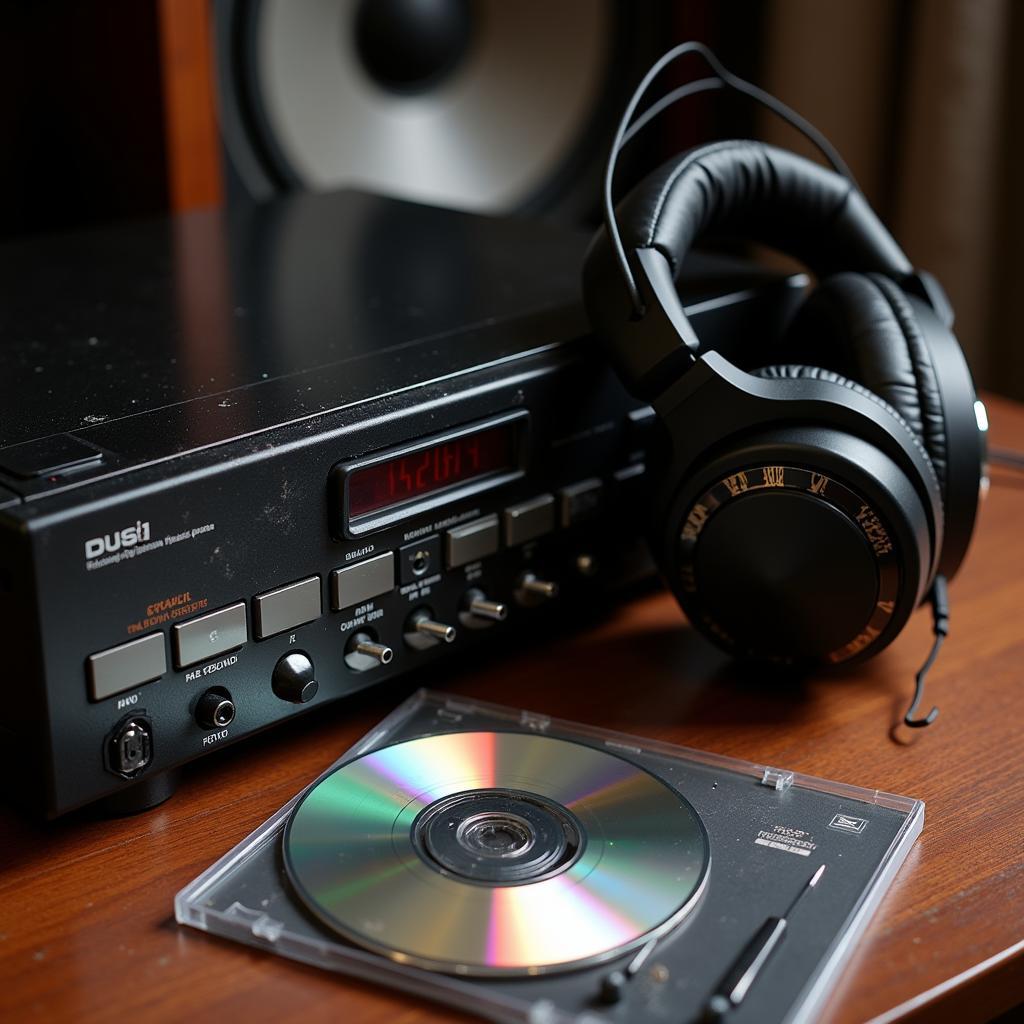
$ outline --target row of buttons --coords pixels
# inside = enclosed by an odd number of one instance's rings
[[[168,670],[162,633],[154,633],[87,657],[87,670],[91,700],[98,701],[159,678]],[[242,646],[249,640],[245,603],[241,601],[172,627],[171,636],[176,668],[184,669]],[[261,640],[314,620],[321,615],[320,576],[314,576],[259,595],[253,599],[254,628],[256,639]]]
[[[89,656],[87,666],[91,700],[99,701],[159,678],[168,670],[162,633],[155,633]],[[175,665],[180,670],[241,647],[249,640],[245,602],[241,601],[172,627],[171,634]],[[316,620],[322,613],[320,576],[312,576],[257,596],[253,600],[254,634],[259,641]],[[329,585],[332,609],[336,611],[357,605],[391,591],[395,586],[395,552],[390,551],[330,572]],[[444,536],[445,562],[451,570],[494,554],[499,548],[499,515],[492,514],[447,530]],[[554,531],[556,496],[546,493],[507,507],[503,513],[506,546],[520,546]],[[564,488],[557,494],[561,526],[568,526],[597,513],[603,484],[595,477]],[[434,537],[399,549],[400,580],[404,584],[425,573],[433,558],[440,559],[440,538]]]
[[[395,555],[389,551],[333,572],[330,577],[332,608],[337,610],[363,603],[390,591],[395,587]],[[491,514],[445,531],[443,540],[446,568],[453,569],[478,561],[497,552],[499,548],[500,521],[498,514]],[[554,494],[546,493],[507,507],[503,513],[506,546],[520,546],[554,531],[556,500]],[[603,482],[593,477],[559,491],[560,517],[563,526],[568,526],[597,513]],[[407,584],[424,575],[440,561],[442,541],[440,537],[434,536],[402,546],[398,552],[398,576],[400,584]]]

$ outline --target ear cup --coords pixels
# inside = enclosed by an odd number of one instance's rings
[[[765,380],[816,382],[815,388],[778,389],[776,403],[786,390],[811,395],[825,408],[851,404],[845,393],[856,393],[878,407],[888,445],[915,450],[912,474],[890,457],[895,450],[820,419],[774,419],[767,410],[763,426],[728,435],[716,446],[700,441],[707,461],[693,464],[667,504],[658,558],[670,586],[693,624],[718,644],[743,657],[791,662],[814,661],[839,662],[874,654],[896,635],[923,596],[931,579],[934,554],[941,541],[941,502],[938,482],[922,444],[897,410],[862,385],[821,367],[782,365],[754,372]]]
[[[794,320],[785,344],[785,351],[798,362],[827,366],[859,382],[876,396],[884,400],[923,445],[930,458],[945,500],[948,460],[946,430],[940,393],[930,350],[906,296],[894,282],[880,274],[841,273],[826,279],[804,303]],[[845,380],[843,386],[853,386],[853,381]]]

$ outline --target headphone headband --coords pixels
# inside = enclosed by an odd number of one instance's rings
[[[897,280],[913,272],[908,259],[855,186],[835,172],[795,154],[760,142],[736,140],[701,146],[662,166],[630,193],[620,206],[619,217],[627,247],[660,249],[677,273],[685,254],[703,237],[722,235],[751,239],[798,258],[819,276],[842,270],[879,272]]]
[[[675,290],[674,279],[687,253],[699,239],[714,235],[750,239],[795,257],[820,276],[841,270],[877,272],[900,282],[914,275],[913,266],[855,186],[848,179],[800,156],[759,142],[734,140],[698,147],[664,164],[631,192],[615,211],[624,246],[638,280],[646,313],[637,320],[627,282],[621,276],[606,229],[593,240],[584,265],[585,294],[592,323],[604,325],[613,360],[628,382],[645,398],[658,391],[663,377],[679,371],[680,359],[691,359],[696,342]],[[689,350],[680,348],[680,335]]]

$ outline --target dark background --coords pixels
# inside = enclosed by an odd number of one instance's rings
[[[584,8],[610,14],[603,83],[562,165],[531,193],[504,206],[514,211],[581,222],[593,221],[596,179],[612,120],[649,60],[683,38],[700,38],[713,46],[728,66],[775,92],[821,127],[843,152],[864,189],[915,262],[937,274],[954,300],[959,335],[980,386],[1024,399],[1024,355],[1018,342],[1023,320],[1015,301],[1024,210],[1016,183],[1024,170],[1020,120],[1021,71],[1012,58],[1024,40],[1024,6],[1008,0],[859,0],[855,3],[821,3],[816,0],[705,0],[626,2],[594,0]],[[5,6],[0,46],[0,238],[6,239],[264,196],[282,188],[309,187],[267,140],[251,87],[255,57],[244,28],[259,19],[262,0],[37,0]],[[664,118],[626,163],[624,183],[661,159],[701,140],[733,135],[753,135],[801,149],[801,140],[739,99],[717,94],[698,98]],[[384,54],[400,65],[410,35],[397,24],[415,7],[425,18],[452,8],[452,0],[372,0],[385,27]],[[241,150],[224,144],[225,135],[244,140],[263,175],[259,187],[238,172]],[[475,19],[494,0],[453,0]],[[678,69],[674,81],[702,71],[696,62]],[[530,33],[528,3],[519,31]],[[525,60],[522,77],[537,72]],[[549,116],[543,104],[531,116]],[[360,5],[337,0],[346,11]]]

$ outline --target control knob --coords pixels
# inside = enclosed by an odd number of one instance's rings
[[[293,703],[306,703],[316,695],[318,688],[312,661],[304,652],[294,651],[286,654],[278,660],[272,674],[272,690],[278,698]]]

